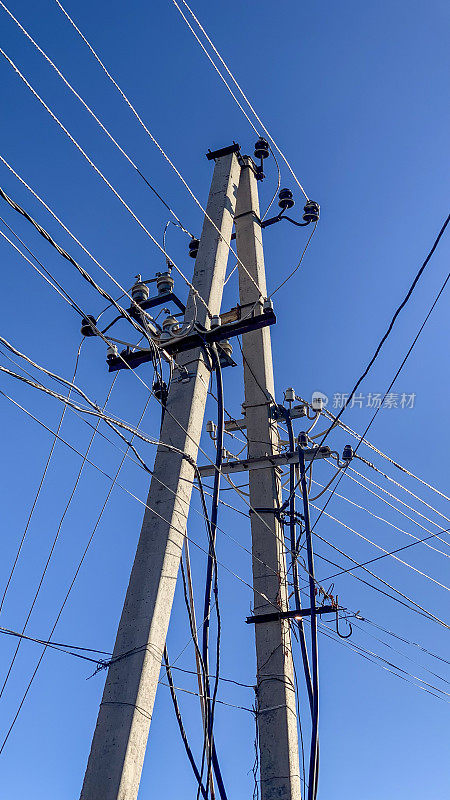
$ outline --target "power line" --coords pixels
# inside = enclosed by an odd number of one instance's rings
[[[218,227],[210,217],[181,174],[152,134],[115,80],[108,71],[100,58],[60,3],[56,0],[57,4],[91,51],[95,58],[118,91],[153,142],[182,182],[192,198],[218,233],[228,249],[238,260],[243,269],[247,273],[262,297],[259,287],[249,273],[247,269],[237,256],[230,244],[226,242]],[[43,106],[68,136],[94,169],[114,193],[160,250],[164,252],[162,248],[117,192],[107,180],[56,116],[40,97],[10,58],[9,58],[0,47],[0,52]],[[183,274],[167,253],[164,253],[186,282],[187,278]],[[191,289],[192,285],[188,283]]]
[[[52,442],[51,446],[37,490],[34,497],[32,504],[18,548],[4,588],[0,603],[0,614],[3,608],[7,593],[15,571],[28,531],[33,515],[35,509],[51,462],[54,451],[67,409],[67,405],[64,405],[58,424],[57,430]],[[73,383],[76,377],[81,350],[84,339],[80,343],[77,351],[72,380]],[[69,389],[68,399],[70,396],[72,389]]]
[[[391,389],[409,357],[428,320],[447,284],[450,279],[450,273],[448,273],[425,318],[415,337],[401,363],[384,395],[383,400]],[[432,247],[430,252],[416,277],[415,283],[431,257],[450,219],[449,215]],[[356,453],[367,433],[374,421],[380,409],[381,405],[376,410],[365,429],[354,451]],[[323,514],[325,509],[331,500],[342,478],[342,474],[332,490],[328,499],[320,513],[315,525]],[[339,415],[345,410],[346,406],[344,406]],[[355,387],[352,393],[353,395],[357,387]],[[328,434],[329,430],[325,435],[324,440]]]
[[[179,218],[161,195],[149,181],[128,154],[115,139],[110,132],[96,115],[85,101],[70,83],[44,50],[39,45],[19,21],[1,0],[0,4],[5,11],[17,25],[23,33],[56,72],[60,78],[102,129],[108,137],[124,156],[130,164],[136,171],[145,183],[175,219],[179,227],[187,234],[193,238],[193,234],[185,228]]]
[[[374,518],[397,531],[415,539],[416,543],[421,542],[426,540],[421,539],[411,532],[401,528],[362,505],[335,491],[335,496],[345,501],[355,507],[367,513]],[[445,541],[440,534],[447,531],[438,525],[439,529],[437,533],[433,534],[433,538],[437,539],[450,548],[450,542]],[[423,526],[394,506],[388,503],[390,507],[402,514],[428,533],[432,532]],[[431,549],[447,558],[450,558],[450,554],[443,551],[438,548],[428,545]],[[322,494],[326,491],[332,492],[328,487],[324,487]],[[384,502],[388,502],[375,493],[372,493]],[[333,480],[340,474],[337,471],[333,476]],[[367,488],[358,482],[356,482],[364,488]],[[312,502],[318,498],[311,498]],[[312,483],[318,484],[317,480]],[[318,485],[321,486],[320,482]]]
[[[367,446],[398,469],[409,476],[420,482],[428,488],[450,502],[450,498],[435,487],[413,473],[405,467],[400,464],[391,457],[380,450],[365,438],[353,430],[345,423],[338,419],[328,410],[324,408],[323,413],[335,422],[338,426],[343,428],[344,430]],[[388,480],[401,488],[406,492],[410,494],[433,510],[435,509],[419,497],[387,475],[379,470],[374,465],[369,462],[365,461],[366,464],[370,466],[384,476]],[[302,402],[309,406],[308,402],[302,399]]]
[[[93,539],[117,480],[119,474],[122,468],[126,456],[124,455],[121,462],[111,481],[109,489],[93,529],[78,564],[71,582],[56,617],[47,641],[50,642],[76,580]],[[10,735],[36,675],[46,651],[48,643],[45,643],[43,650],[33,672],[20,702],[18,708],[0,748],[0,755],[3,750]],[[150,398],[148,397],[138,422],[139,426],[145,414]],[[82,468],[85,462],[93,464],[87,457],[88,449],[83,457]],[[1,390],[0,394],[7,397]],[[60,440],[65,441],[58,435],[57,435]]]
[[[436,534],[430,534],[430,535],[416,541],[390,551],[385,551],[384,554],[365,561],[350,568],[351,569],[355,569],[359,567],[362,567],[380,560],[387,557],[403,551],[412,547],[419,543],[423,543],[438,535]],[[321,581],[326,582],[331,579],[351,571],[347,569],[326,577]],[[450,591],[447,587],[444,586],[448,591]],[[441,586],[443,584],[437,584]]]
[[[86,281],[98,292],[114,306],[121,316],[131,323],[133,327],[141,333],[145,332],[140,324],[139,325],[127,311],[121,307],[117,301],[93,279],[91,275],[63,248],[57,243],[55,239],[22,207],[8,196],[4,190],[0,186],[0,195],[11,207],[28,221],[48,243],[52,245],[63,258],[73,265]],[[127,293],[135,307],[137,305]],[[76,309],[80,314],[78,305]],[[6,238],[5,234],[1,234]],[[118,284],[119,288],[123,288]]]
[[[139,498],[138,498],[133,495],[134,499],[138,500],[138,502],[142,503],[143,505],[147,505],[146,504],[142,502],[144,501],[139,500]],[[48,429],[47,426],[46,426],[38,420],[34,416],[34,420],[35,418],[39,423]],[[238,577],[240,576],[234,576],[237,577],[240,581],[245,583],[245,581],[241,581],[243,580]],[[25,408],[24,410],[21,406],[18,407],[20,407],[28,414],[30,414],[30,412],[27,412]],[[248,584],[247,583],[248,587],[249,588],[253,588]],[[16,405],[20,405],[18,404],[14,401],[13,401]],[[363,583],[367,583],[366,581],[362,581]],[[69,445],[67,446],[71,447],[73,446]],[[124,489],[126,487],[120,487]],[[192,543],[196,545],[196,543],[194,542]],[[1,394],[4,394],[2,391]],[[59,437],[60,439],[63,437]],[[127,490],[125,489],[125,491],[129,491]],[[68,444],[67,442],[64,443]],[[97,467],[96,467],[97,469],[99,468]],[[405,680],[407,679],[405,678],[404,678]],[[10,399],[12,398],[7,398]],[[74,449],[76,448],[71,448]],[[327,560],[329,559],[324,559]],[[356,577],[358,576],[353,576]],[[385,594],[384,591],[383,593]],[[62,441],[64,441],[63,439]],[[92,463],[91,461],[90,463]],[[94,466],[96,466],[95,464]],[[118,485],[120,485],[119,483]],[[396,599],[395,597],[394,599]],[[343,643],[342,641],[341,643]]]
[[[316,221],[304,248],[297,264],[295,267],[283,281],[270,293],[269,298],[273,297],[275,293],[279,291],[296,273],[301,266],[305,255],[316,230],[318,222]]]
[[[411,517],[407,515],[395,506],[394,506],[375,492],[348,473],[352,472],[357,475],[369,484],[377,488],[393,500],[397,502],[401,505],[407,508],[422,519],[439,528],[443,531],[442,524],[436,522],[423,514],[418,510],[406,503],[372,480],[362,473],[359,472],[352,467],[349,467],[347,471],[347,477],[367,491],[383,501],[387,505],[414,522],[425,530],[427,529]],[[439,515],[439,512],[435,509],[432,510]]]
[[[217,49],[194,13],[185,0],[181,0],[188,10],[222,64],[254,115],[263,130],[285,163],[298,186],[308,202],[309,199],[304,189],[287,159],[260,119],[250,102]],[[246,117],[252,127],[259,137],[260,134],[235,96],[224,77],[221,73],[188,21],[177,2],[173,0],[174,4],[197,40],[211,62],[232,96]]]
[[[67,502],[61,516],[40,578],[23,626],[21,633],[24,634],[41,590],[50,563],[67,513],[77,490],[87,458],[95,437],[100,420],[99,419],[86,449],[83,459]],[[19,639],[0,691],[0,697],[2,696],[5,689],[21,645],[21,639]],[[115,376],[108,391],[104,405],[106,406],[114,386],[117,376]],[[2,747],[0,747],[1,754]]]

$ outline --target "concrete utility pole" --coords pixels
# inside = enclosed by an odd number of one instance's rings
[[[81,795],[82,800],[136,800],[152,714],[183,544],[194,474],[193,466],[179,454],[160,444],[157,453],[142,528],[114,648],[113,659],[119,659],[109,667]],[[223,238],[205,217],[192,283],[213,314],[219,314],[233,222],[240,169],[236,153],[229,152],[217,158],[206,212],[221,232]],[[160,441],[174,446],[195,460],[201,435],[209,380],[209,374],[201,348],[179,354],[176,362],[189,371],[188,383],[176,380],[182,372],[176,372],[170,388]],[[186,323],[194,319],[209,328],[207,310],[191,291],[185,315]]]
[[[255,624],[257,660],[257,696],[261,791],[261,800],[301,800],[296,706],[290,631],[287,619],[272,622]],[[283,611],[288,609],[285,556],[283,530],[275,514],[261,509],[277,509],[281,503],[281,488],[277,468],[249,469],[250,504],[259,514],[251,513],[253,565],[254,615],[271,612],[276,607]],[[268,327],[243,334],[245,401],[245,414],[249,457],[275,453],[278,442],[276,425],[269,417],[269,407],[274,397],[274,384],[270,332]],[[257,184],[252,158],[245,157],[240,178],[235,223],[238,256],[258,285],[262,295],[266,296],[266,283]],[[258,303],[259,292],[239,264],[240,305]],[[265,602],[261,594],[267,597],[270,602]]]

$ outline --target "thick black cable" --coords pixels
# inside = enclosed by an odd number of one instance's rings
[[[419,280],[436,249],[450,221],[450,215],[448,215],[439,232],[429,252],[417,273],[405,297],[395,312],[387,329],[367,366],[357,381],[344,404],[330,426],[325,432],[309,465],[309,469],[312,469],[312,464],[328,436],[340,419],[348,406],[360,385],[369,372],[394,326],[396,319],[409,300]],[[411,346],[394,378],[384,396],[389,392],[405,363],[438,300],[450,278],[450,273],[447,277]],[[360,439],[361,443],[375,418],[381,406],[380,405]],[[330,496],[324,508],[327,506],[338,486],[343,475],[341,475]]]
[[[178,702],[173,682],[167,648],[165,645],[163,655],[167,677],[175,713],[181,736],[185,749],[200,790],[203,797],[207,800],[207,793],[204,786],[191,749],[188,740],[184,727]]]
[[[433,244],[431,249],[417,273],[406,295],[401,303],[396,310],[386,331],[379,343],[371,359],[350,393],[343,407],[337,416],[335,421],[340,418],[352,399],[360,385],[369,372],[380,352],[384,344],[391,332],[398,316],[409,300],[426,267],[434,253],[450,221],[450,213],[441,228]]]
[[[122,308],[114,298],[96,282],[88,272],[63,248],[55,241],[52,237],[29,213],[7,195],[5,191],[0,187],[0,195],[14,210],[20,214],[32,224],[41,236],[47,240],[57,251],[61,256],[71,263],[88,283],[98,292],[114,306],[121,316],[131,323],[133,327],[141,333],[145,332],[132,316],[126,310]],[[143,313],[139,306],[132,301],[134,309],[142,314]]]
[[[301,602],[298,571],[298,552],[296,532],[295,513],[295,492],[293,488],[295,484],[295,464],[290,464],[290,496],[289,519],[291,560],[291,564],[294,588],[295,607],[301,609]],[[303,622],[301,617],[297,622],[299,633],[301,650],[306,683],[311,713],[313,713],[313,691],[310,667]],[[288,410],[279,405],[280,412],[282,410],[287,426],[289,442],[289,447],[291,452],[295,451],[295,446],[293,426],[291,416]]]
[[[218,584],[217,565],[215,549],[219,500],[220,480],[223,454],[224,412],[223,386],[221,369],[217,350],[214,346],[211,350],[214,364],[217,386],[217,401],[218,412],[215,469],[210,520],[210,538],[205,587],[202,635],[202,656],[205,669],[205,706],[208,734],[207,772],[206,781],[208,792],[210,770],[212,762],[221,800],[226,800],[226,793],[214,744],[213,737],[214,712],[219,678],[220,632],[221,623],[218,596]],[[211,700],[209,680],[209,633],[211,596],[212,590],[214,592],[217,621],[216,676]]]
[[[305,468],[305,460],[303,450],[298,447],[303,503],[303,512],[305,528],[309,583],[311,639],[313,696],[313,708],[312,719],[308,790],[308,800],[316,800],[318,784],[318,735],[319,713],[319,681],[317,627],[316,600],[316,583],[314,575],[314,561],[311,529],[310,524],[309,507]]]
[[[368,432],[379,412],[386,396],[391,390],[402,370],[415,346],[427,322],[445,289],[450,279],[450,273],[448,273],[426,316],[394,376],[384,394],[382,401],[372,416],[363,433],[359,436],[359,440],[353,453],[356,454],[359,448],[364,441]],[[343,473],[334,486],[313,527],[313,531],[336,491],[343,476]],[[344,407],[325,434],[325,438],[331,429],[336,423],[345,407]],[[434,245],[434,249],[444,229],[450,218],[450,214]]]
[[[431,534],[426,537],[417,540],[408,544],[365,561],[357,564],[352,567],[326,577],[321,582],[326,582],[329,580],[347,573],[359,567],[363,567],[387,557],[395,554],[418,544],[426,542],[430,539],[434,538],[443,532],[450,532],[450,527],[435,534]]]

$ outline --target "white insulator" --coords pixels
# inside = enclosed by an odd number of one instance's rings
[[[170,315],[165,318],[162,324],[162,327],[164,331],[170,330],[174,325],[179,325],[178,321],[176,317],[172,315]]]
[[[158,273],[156,277],[156,282],[157,290],[159,295],[165,294],[171,292],[174,286],[174,280],[169,271],[164,273]]]
[[[286,402],[294,402],[296,398],[295,390],[291,387],[290,387],[286,389],[285,394],[285,398]]]

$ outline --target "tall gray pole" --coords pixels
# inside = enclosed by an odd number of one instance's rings
[[[81,794],[82,800],[136,800],[146,747],[183,544],[194,474],[192,463],[161,444],[157,451],[144,519],[114,648],[113,661],[109,668]],[[236,154],[229,153],[217,158],[206,212],[222,234],[205,218],[192,283],[213,314],[219,314],[232,229],[240,170]],[[186,368],[190,377],[187,383],[174,380],[171,385],[160,441],[174,446],[195,460],[202,429],[209,379],[209,373],[200,348],[180,355],[176,362]],[[209,324],[206,308],[190,291],[185,317],[187,323],[194,318],[207,328]]]
[[[261,800],[300,800],[301,795],[296,707],[290,631],[287,620],[255,624],[257,663],[257,698],[260,764]],[[276,426],[269,416],[269,407],[274,395],[274,383],[270,334],[268,327],[243,334],[245,401],[245,412],[249,456],[262,456],[276,452],[278,440]],[[275,606],[285,611],[288,605],[284,543],[282,528],[274,512],[259,511],[251,514],[253,564],[254,614],[273,612]],[[260,288],[262,295],[266,295],[266,283],[257,184],[252,160],[246,156],[241,172],[236,211],[236,239],[238,256]],[[249,470],[250,504],[255,509],[269,508],[275,510],[280,504],[281,493],[279,476],[275,468]],[[259,294],[246,272],[239,268],[240,305],[257,303]]]

